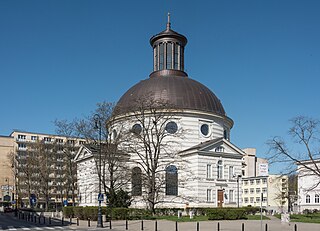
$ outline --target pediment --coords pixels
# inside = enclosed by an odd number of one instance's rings
[[[200,155],[207,155],[224,156],[228,155],[229,156],[233,156],[238,158],[242,158],[243,157],[245,153],[239,148],[227,140],[222,138],[218,138],[218,139],[211,140],[197,145],[181,152],[181,154],[187,154],[196,153]]]
[[[79,149],[74,159],[75,162],[77,162],[81,161],[85,159],[92,158],[93,156],[92,150],[86,146],[84,145],[82,145]]]

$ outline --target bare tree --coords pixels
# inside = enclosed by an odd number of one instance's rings
[[[139,169],[132,168],[132,196],[141,195],[146,203],[147,208],[154,213],[156,204],[164,202],[165,198],[164,194],[178,196],[178,182],[177,173],[178,169],[176,165],[182,168],[182,160],[178,154],[177,144],[182,141],[184,132],[181,126],[177,126],[176,122],[180,120],[174,116],[178,109],[166,102],[155,101],[147,97],[143,97],[136,102],[132,109],[132,113],[125,118],[128,125],[128,132],[123,136],[127,139],[124,144],[131,156],[131,160]],[[179,182],[183,181],[179,177]]]
[[[292,126],[289,131],[289,135],[293,140],[296,146],[289,147],[287,142],[282,138],[277,136],[268,141],[271,156],[269,159],[271,164],[274,163],[282,163],[286,166],[283,170],[283,174],[291,174],[295,173],[297,164],[304,170],[304,174],[317,176],[318,180],[314,182],[313,186],[310,189],[317,187],[320,183],[320,170],[319,159],[320,155],[319,130],[319,121],[316,119],[310,118],[303,116],[299,116],[291,119]]]

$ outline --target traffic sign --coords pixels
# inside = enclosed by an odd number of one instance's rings
[[[104,195],[101,193],[99,193],[98,196],[98,201],[100,201],[100,202],[104,200]]]

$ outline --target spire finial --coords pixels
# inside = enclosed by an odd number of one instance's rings
[[[170,13],[168,12],[167,26],[167,30],[171,29],[170,17]]]

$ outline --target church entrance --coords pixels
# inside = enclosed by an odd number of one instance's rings
[[[224,191],[222,190],[218,190],[218,195],[217,199],[218,199],[217,203],[218,207],[222,207],[223,205],[224,195]]]

